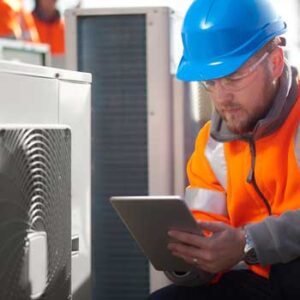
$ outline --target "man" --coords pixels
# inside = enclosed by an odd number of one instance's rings
[[[42,43],[46,43],[50,45],[52,55],[64,55],[65,49],[65,37],[64,22],[61,17],[60,13],[56,7],[56,0],[35,0],[35,7],[32,13],[33,15],[34,21],[38,31],[40,39]]]
[[[286,25],[271,5],[271,0],[195,0],[185,16],[182,33],[184,53],[176,74],[179,79],[187,81],[200,81],[209,94],[215,108],[212,120],[201,129],[196,141],[195,149],[188,163],[187,170],[190,185],[186,192],[186,199],[203,232],[203,236],[177,231],[170,231],[169,249],[176,256],[180,257],[193,266],[193,271],[187,273],[175,272],[166,274],[175,283],[150,295],[150,300],[200,299],[300,299],[299,275],[300,269],[300,144],[300,102],[298,94],[297,70],[284,61],[283,53],[284,39],[280,37],[286,30]]]

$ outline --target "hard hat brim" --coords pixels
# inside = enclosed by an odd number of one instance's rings
[[[188,81],[196,81],[211,80],[227,76],[233,73],[243,65],[252,55],[252,53],[248,53],[237,57],[228,57],[224,59],[211,62],[206,64],[200,63],[194,63],[196,62],[191,63],[183,57],[182,58],[178,68],[176,76],[179,80]]]

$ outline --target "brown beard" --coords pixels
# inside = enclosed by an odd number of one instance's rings
[[[242,134],[249,133],[253,131],[258,121],[264,119],[268,113],[273,102],[278,86],[276,82],[272,78],[270,71],[267,66],[263,69],[264,71],[264,86],[265,88],[261,96],[261,102],[257,101],[263,105],[259,105],[252,109],[252,111],[248,112],[238,103],[233,100],[225,105],[222,106],[216,109],[219,114],[226,124],[228,129],[232,132],[238,134]],[[238,115],[226,116],[226,111],[231,109],[236,109],[240,110],[240,114],[242,114],[242,118]]]

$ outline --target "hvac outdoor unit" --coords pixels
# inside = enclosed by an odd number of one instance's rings
[[[0,38],[0,59],[9,61],[20,62],[44,66],[50,66],[51,57],[50,53],[50,49],[49,45],[45,44],[39,44],[23,41]]]
[[[174,193],[178,195],[182,195],[188,183],[186,176],[186,165],[189,158],[193,151],[196,137],[200,129],[210,118],[213,111],[213,106],[206,91],[199,82],[183,82],[173,78],[173,101],[174,107],[173,111],[174,145]]]
[[[90,299],[90,280],[91,273],[90,250],[91,246],[90,235],[90,88],[91,78],[89,74],[4,62],[0,62],[0,83],[1,95],[0,104],[2,108],[0,112],[0,299],[11,300],[64,300],[71,299],[75,300]]]
[[[0,299],[71,299],[71,143],[71,132],[68,128],[36,126],[28,128],[28,125],[10,126],[0,125],[0,261],[1,268],[0,275]]]
[[[172,81],[171,68],[173,61],[170,54],[174,15],[170,9],[165,7],[145,8],[83,9],[67,11],[66,22],[67,68],[93,73],[92,100],[92,195],[93,287],[94,299],[138,300],[146,298],[150,290],[155,289],[161,285],[161,276],[149,270],[148,262],[115,213],[107,200],[112,195],[166,195],[174,193],[173,178],[173,130]]]
[[[146,298],[150,290],[154,290],[167,283],[164,276],[150,268],[147,260],[141,252],[109,204],[108,199],[111,195],[158,195],[183,194],[185,183],[185,164],[193,146],[195,136],[200,126],[199,120],[203,118],[203,108],[200,104],[204,95],[197,84],[192,86],[178,81],[173,76],[182,52],[180,31],[182,18],[167,7],[149,7],[143,8],[86,9],[68,11],[66,15],[67,61],[68,68],[93,73],[92,100],[92,191],[93,290],[94,300],[102,299],[109,300],[138,300]]]

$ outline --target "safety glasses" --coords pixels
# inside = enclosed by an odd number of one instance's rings
[[[202,81],[200,82],[208,92],[212,92],[215,90],[217,81],[220,84],[223,89],[230,91],[237,91],[241,90],[245,88],[249,85],[252,80],[251,81],[251,76],[262,62],[269,56],[272,51],[268,51],[270,52],[265,52],[261,57],[244,72],[240,74],[233,73],[233,74],[228,76],[213,80]]]

